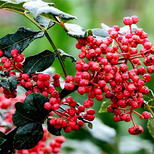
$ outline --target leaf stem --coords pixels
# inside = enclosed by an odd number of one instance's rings
[[[54,51],[56,54],[60,63],[64,73],[64,74],[66,78],[67,74],[66,68],[63,61],[57,48],[53,42],[51,38],[47,32],[47,29],[42,27],[41,25],[37,23],[34,19],[25,12],[24,11],[24,16],[37,26],[41,31],[43,31],[50,44],[54,50]]]

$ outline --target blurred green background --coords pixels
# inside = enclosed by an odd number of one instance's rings
[[[103,113],[99,114],[97,111],[96,116],[97,118],[95,122],[93,130],[90,130],[86,127],[82,129],[82,128],[77,132],[72,132],[68,134],[64,133],[62,134],[68,138],[61,151],[61,154],[128,154],[153,154],[153,140],[148,131],[146,127],[147,123],[147,120],[140,120],[139,117],[135,117],[136,123],[142,125],[144,129],[144,133],[137,136],[133,136],[129,135],[128,131],[128,127],[132,126],[132,123],[121,122],[117,123],[113,121],[113,114],[107,113]],[[69,22],[77,24],[83,27],[84,29],[101,28],[101,23],[104,23],[109,26],[118,25],[122,28],[124,26],[122,21],[125,16],[137,15],[140,19],[136,26],[143,28],[146,33],[147,31],[149,40],[154,44],[154,19],[153,21],[154,13],[154,0],[49,0],[45,2],[51,2],[55,3],[55,7],[65,12],[74,15],[79,19]],[[2,37],[9,33],[13,33],[21,26],[25,26],[37,30],[37,27],[30,22],[21,15],[7,11],[1,10],[0,13],[0,37]],[[76,40],[69,37],[63,29],[58,25],[54,25],[49,31],[50,35],[57,47],[72,55],[78,59],[78,55],[79,51],[75,48]],[[25,56],[32,55],[46,49],[53,50],[45,37],[44,38],[38,39],[31,43],[31,44],[24,52]],[[65,62],[66,67],[69,74],[75,75],[75,63],[72,63],[68,57]],[[70,95],[72,95],[75,100],[81,103],[88,97],[85,95],[82,97],[76,93]],[[55,61],[53,65],[55,68],[55,72],[62,74],[62,70],[60,66],[58,61]],[[101,103],[95,100],[94,108],[98,111],[100,107]],[[152,76],[152,81],[148,85],[153,91],[154,89],[153,84],[154,76]],[[143,109],[140,109],[139,112],[143,112]]]

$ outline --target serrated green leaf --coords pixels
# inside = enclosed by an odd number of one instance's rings
[[[50,5],[49,7],[48,3],[46,3],[42,1],[37,1],[31,2],[33,1],[29,2],[28,2],[24,4],[24,8],[27,10],[28,10],[33,14],[36,19],[37,16],[41,16],[51,20],[57,23],[60,23],[62,21],[65,23],[66,22],[73,19],[76,19],[76,17],[63,12],[54,7],[53,7]]]
[[[25,27],[20,27],[16,32],[12,34],[8,34],[2,38],[0,40],[0,49],[4,52],[4,56],[9,57],[10,59],[11,55],[11,51],[12,49],[16,49],[21,53],[23,52],[25,48],[27,48],[30,43],[34,40],[38,38],[40,38],[44,36],[44,32],[36,31],[33,30]]]
[[[88,125],[89,128],[92,129],[93,129],[93,124],[89,122]]]
[[[43,71],[51,66],[54,61],[56,57],[56,55],[50,51],[49,50],[45,50],[37,54],[26,58],[23,64],[23,72],[28,74],[31,75],[35,72],[39,72]]]
[[[106,99],[108,100],[102,102],[99,112],[100,113],[102,113],[107,112],[107,108],[110,104],[111,106],[112,101],[110,99]]]
[[[5,78],[1,78],[0,83],[1,86],[11,91],[11,92],[17,88],[17,78],[14,76],[10,76],[12,77]]]
[[[152,90],[150,89],[149,88],[149,93],[148,94],[144,94],[145,97],[152,99],[154,99],[154,94]]]
[[[45,109],[44,108],[44,104],[49,101],[48,100],[45,96],[39,93],[32,93],[28,95],[25,100],[23,104],[22,102],[17,102],[15,105],[16,110],[14,114],[13,115],[13,122],[16,126],[20,126],[24,125],[28,123],[35,123],[33,122],[43,123],[45,119],[49,112]]]
[[[34,123],[29,123],[31,124],[27,124],[23,126],[19,127],[14,137],[13,144],[14,148],[19,150],[24,149],[30,149],[36,146],[38,142],[42,139],[43,135],[43,129],[41,125]]]
[[[64,50],[59,49],[58,50],[63,61],[65,61],[65,60],[67,57],[73,60],[72,61],[72,62],[76,62],[76,58],[71,55],[68,54],[63,51]]]
[[[49,122],[51,118],[50,117],[47,121],[47,128],[48,130],[52,135],[61,136],[61,127],[60,129],[56,129],[52,124],[51,126]]]
[[[26,2],[21,2],[23,3],[14,4],[16,3],[2,3],[4,4],[0,5],[0,9],[4,9],[16,12],[21,13],[23,13],[25,10],[23,6],[23,4]]]
[[[154,138],[154,119],[150,118],[148,120],[147,127],[152,137]]]

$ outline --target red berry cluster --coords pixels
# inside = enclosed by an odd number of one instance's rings
[[[4,51],[0,50],[0,56],[2,65],[1,63],[0,67],[0,71],[8,71],[8,77],[12,76],[16,76],[16,72],[13,70],[16,70],[21,71],[23,66],[22,63],[24,59],[24,57],[23,53],[19,54],[18,51],[19,50],[13,49],[11,52],[11,54],[12,58],[9,58],[5,56],[3,56],[3,52]],[[17,95],[17,91],[15,90],[12,92],[11,93],[8,89],[4,88],[3,89],[3,93],[4,93],[6,98],[15,98]]]
[[[145,83],[151,80],[150,74],[154,73],[154,55],[154,48],[151,42],[147,38],[147,34],[140,28],[136,28],[134,32],[132,29],[132,24],[136,24],[138,21],[138,16],[134,16],[130,17],[125,17],[122,22],[129,27],[129,30],[124,33],[120,32],[120,26],[114,26],[108,30],[109,37],[104,38],[103,40],[97,39],[92,36],[88,36],[87,38],[82,38],[78,39],[78,42],[75,47],[81,50],[79,54],[80,60],[77,61],[76,68],[75,82],[79,86],[77,91],[82,95],[88,92],[89,94],[89,99],[93,99],[95,96],[98,101],[103,99],[103,92],[106,98],[111,99],[112,103],[108,108],[108,112],[114,113],[114,121],[121,121],[123,120],[127,122],[132,120],[134,126],[129,129],[129,133],[135,135],[139,134],[143,132],[142,126],[136,126],[132,116],[132,113],[138,114],[142,120],[150,117],[150,113],[145,114],[145,112],[141,115],[133,109],[140,108],[144,101],[143,94],[148,94],[149,90]],[[141,63],[140,58],[144,58],[143,64],[147,67],[147,72],[144,66],[140,66],[142,62]],[[139,51],[137,47],[139,45],[144,46]],[[127,68],[129,63],[132,65],[132,69]]]
[[[49,122],[49,123],[57,129],[63,128],[66,133],[71,132],[73,130],[79,130],[80,127],[83,126],[84,122],[83,121],[83,117],[86,120],[91,121],[95,118],[94,113],[95,115],[95,110],[91,109],[88,109],[86,110],[84,105],[78,105],[76,101],[75,102],[71,96],[69,96],[58,105],[66,104],[71,107],[64,109],[63,108],[63,112],[58,111],[56,107],[55,109],[53,104],[53,106],[52,111],[58,115],[59,116],[58,118],[54,118],[52,117]],[[90,103],[92,103],[87,100],[87,104]],[[50,101],[52,99],[51,97]],[[93,102],[92,99],[91,101]],[[51,102],[50,104],[52,104]]]

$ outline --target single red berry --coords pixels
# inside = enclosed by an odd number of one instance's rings
[[[150,118],[151,114],[149,112],[145,111],[142,113],[142,114],[145,119],[146,119]]]

